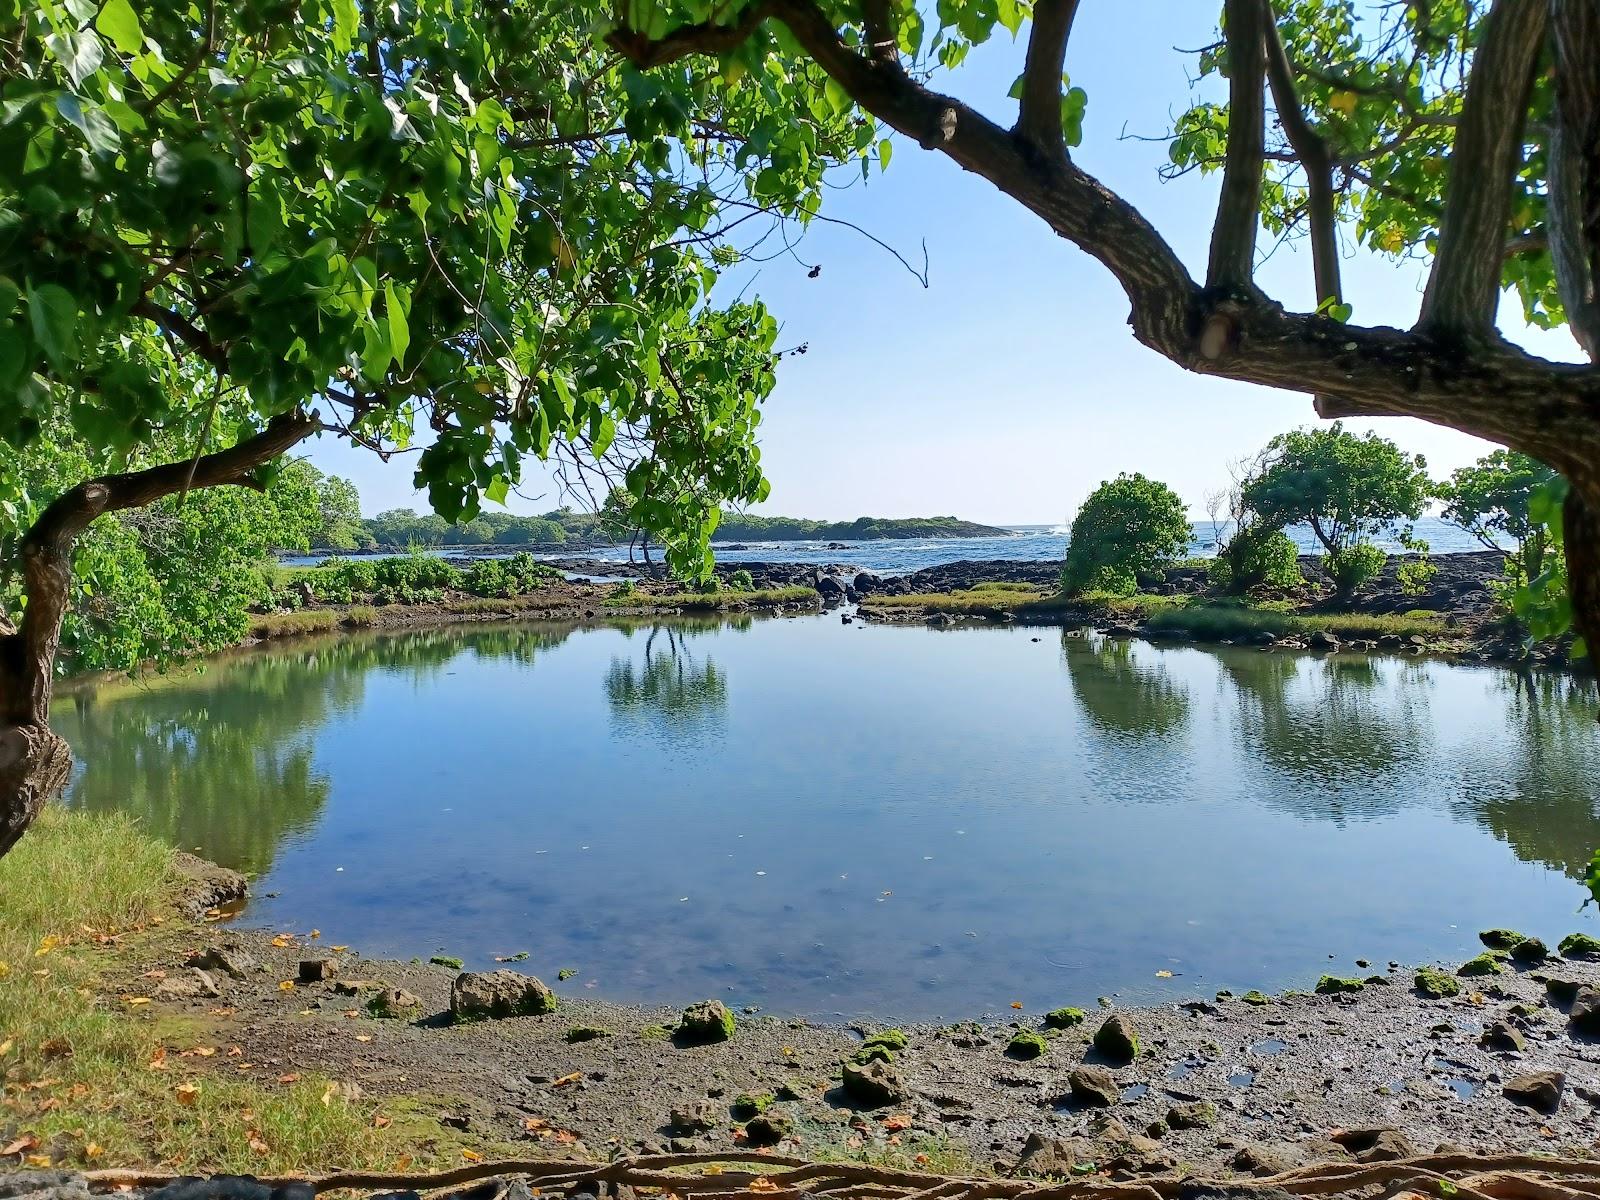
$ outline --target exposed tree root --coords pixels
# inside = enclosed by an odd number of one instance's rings
[[[349,1172],[265,1180],[268,1184],[309,1183],[316,1192],[400,1190],[437,1192],[494,1179],[523,1178],[542,1196],[626,1196],[644,1188],[688,1200],[706,1196],[718,1200],[795,1200],[808,1195],[836,1200],[1176,1200],[1196,1187],[1217,1188],[1237,1197],[1378,1195],[1446,1200],[1590,1200],[1600,1194],[1600,1161],[1527,1155],[1434,1155],[1374,1164],[1328,1163],[1310,1165],[1265,1178],[1211,1180],[1160,1178],[1121,1182],[1095,1176],[1072,1180],[959,1178],[852,1163],[821,1163],[766,1153],[733,1151],[632,1157],[594,1165],[564,1160],[508,1160],[478,1163],[435,1173]],[[93,1188],[160,1186],[181,1177],[168,1172],[133,1169],[107,1169],[85,1173]]]

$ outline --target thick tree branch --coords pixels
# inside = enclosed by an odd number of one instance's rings
[[[1441,337],[1490,336],[1494,328],[1504,247],[1509,230],[1514,177],[1522,161],[1522,134],[1534,75],[1545,37],[1547,0],[1497,0],[1482,23],[1451,156],[1444,216],[1432,270],[1424,293],[1419,328]]]
[[[79,484],[53,501],[34,523],[21,542],[26,604],[19,630],[5,638],[0,654],[9,670],[0,671],[0,721],[7,725],[47,725],[61,622],[68,604],[72,574],[72,551],[75,540],[92,521],[107,512],[143,506],[184,489],[250,483],[250,472],[277,457],[321,428],[317,418],[297,412],[273,418],[262,432],[222,451],[135,472],[98,477]]]
[[[1065,51],[1080,0],[1037,0],[1026,54],[1019,114],[1015,130],[1049,160],[1065,160],[1067,153],[1061,111],[1061,93]]]
[[[898,32],[893,14],[894,0],[863,0],[864,26],[869,56],[876,60],[887,62],[898,61],[899,53]]]
[[[1549,243],[1559,292],[1573,335],[1592,360],[1600,361],[1600,8],[1590,0],[1551,0],[1550,19],[1556,78],[1556,112],[1549,144]]]
[[[1220,197],[1212,235],[1207,285],[1243,291],[1252,285],[1257,231],[1259,225],[1265,148],[1264,81],[1266,67],[1265,24],[1271,19],[1264,0],[1225,0],[1225,15],[1229,73],[1228,139]]]
[[[619,15],[617,25],[607,37],[608,44],[641,70],[672,62],[694,53],[719,54],[732,50],[743,44],[777,6],[767,0],[757,0],[728,23],[711,21],[682,26],[659,39],[652,39],[628,26]]]
[[[1300,104],[1296,83],[1296,73],[1270,9],[1264,30],[1266,63],[1265,68],[1279,122],[1306,175],[1308,191],[1308,211],[1317,303],[1342,302],[1335,202],[1332,172],[1332,157],[1326,141],[1309,123]]]
[[[209,335],[180,313],[164,308],[146,297],[136,302],[132,310],[133,315],[143,317],[156,325],[164,332],[181,342],[190,350],[219,370],[227,370],[227,354],[225,348],[215,342]]]

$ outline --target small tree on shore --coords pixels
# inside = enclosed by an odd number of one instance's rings
[[[1523,584],[1543,574],[1550,547],[1550,528],[1531,511],[1535,496],[1556,478],[1556,472],[1538,460],[1514,451],[1498,450],[1457,471],[1438,490],[1437,498],[1444,501],[1443,518],[1468,532],[1488,549],[1507,552],[1508,573]]]
[[[1347,595],[1382,571],[1387,555],[1371,541],[1383,530],[1418,519],[1431,491],[1424,457],[1404,454],[1394,443],[1375,434],[1355,435],[1336,422],[1326,428],[1290,431],[1273,439],[1264,452],[1262,472],[1244,489],[1244,501],[1272,527],[1307,524],[1325,551],[1325,567],[1340,595]]]
[[[1219,506],[1226,505],[1230,536],[1218,545],[1217,556],[1209,570],[1210,582],[1228,592],[1240,595],[1256,587],[1292,588],[1304,583],[1298,560],[1298,548],[1280,526],[1264,519],[1246,500],[1248,490],[1265,469],[1267,455],[1264,451],[1230,464],[1230,486],[1219,494]]]
[[[1098,486],[1074,518],[1062,573],[1062,590],[1074,596],[1093,589],[1128,594],[1136,589],[1138,575],[1155,572],[1186,553],[1193,534],[1181,499],[1166,485],[1137,473],[1121,475]]]

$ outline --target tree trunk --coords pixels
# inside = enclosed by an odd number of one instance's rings
[[[71,773],[72,757],[68,742],[47,725],[29,723],[10,725],[0,730],[0,856],[8,852],[37,817],[45,804],[63,789]]]
[[[1568,582],[1575,629],[1585,639],[1591,656],[1600,655],[1600,478],[1573,480],[1564,506],[1563,523]]]

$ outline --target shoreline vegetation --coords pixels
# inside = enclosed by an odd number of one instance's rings
[[[1303,991],[1233,994],[1174,979],[1171,1002],[1138,1007],[1066,994],[1063,1007],[932,1026],[834,1025],[696,1003],[681,1013],[590,1000],[583,971],[522,954],[467,966],[447,954],[408,963],[364,958],[331,930],[246,930],[223,924],[242,899],[244,879],[156,842],[125,818],[52,809],[0,869],[0,1051],[8,1098],[0,1123],[23,1168],[156,1165],[189,1172],[237,1171],[265,1175],[328,1167],[424,1171],[504,1156],[603,1160],[620,1153],[765,1149],[817,1158],[977,1175],[1262,1176],[1311,1161],[1375,1162],[1455,1144],[1589,1156],[1600,1071],[1588,1054],[1600,1015],[1600,940],[1546,929],[1550,944],[1506,930],[1485,930],[1460,963],[1375,969],[1363,960],[1325,963]]]

